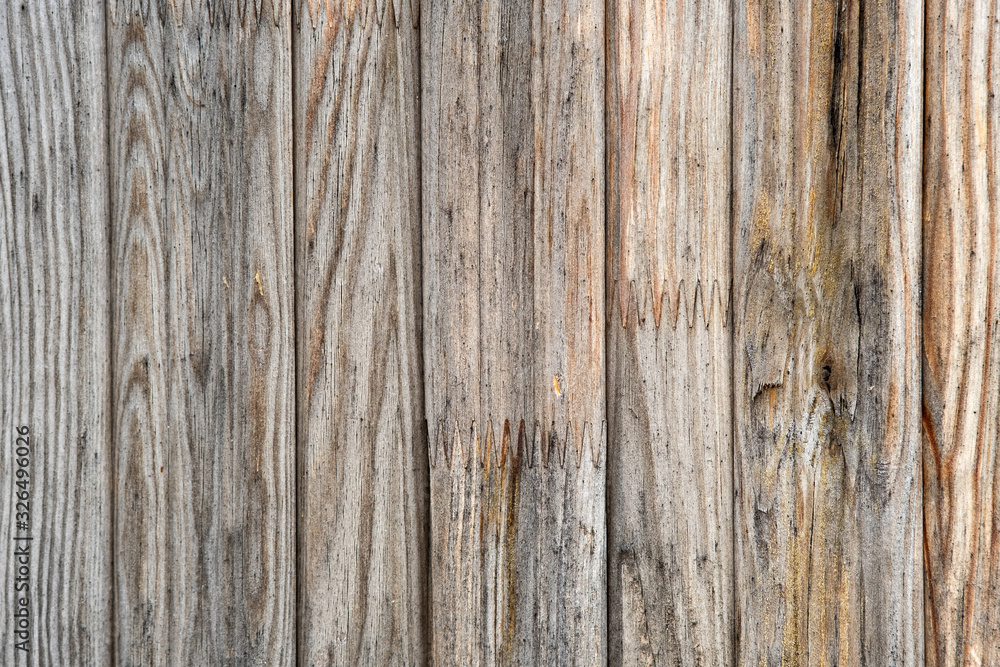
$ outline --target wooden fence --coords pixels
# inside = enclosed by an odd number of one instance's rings
[[[0,393],[1,664],[8,665],[408,665],[1000,666],[1000,100],[1000,2],[993,0],[100,0],[16,0],[0,6]]]

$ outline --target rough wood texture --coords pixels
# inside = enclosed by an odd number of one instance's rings
[[[294,387],[292,238],[290,7],[265,2],[111,2],[108,9],[112,196],[114,427],[117,450],[115,544],[116,625],[118,665],[201,664],[291,665],[294,660]]]
[[[606,657],[605,575],[604,286],[603,5],[589,0],[546,3],[457,3],[437,0],[422,7],[423,233],[425,401],[431,440],[432,657],[435,665],[524,664],[604,664]]]
[[[428,658],[427,471],[420,340],[420,252],[419,49],[416,0],[349,3],[298,3],[294,38],[298,348],[299,508],[299,643],[303,665],[425,665]]]
[[[608,258],[614,290],[609,293],[608,398],[610,455],[609,466],[609,662],[613,665],[733,665],[732,419],[731,330],[727,321],[730,279],[730,155],[731,9],[729,1],[704,0],[688,3],[620,0],[609,5],[609,187]]]
[[[1000,251],[998,244],[998,220],[1000,152],[1000,109],[994,96],[1000,89],[998,3],[932,0],[926,6],[926,94],[924,118],[923,366],[925,603],[926,665],[952,667],[1000,663],[1000,471],[997,458],[1000,435]]]
[[[0,8],[0,314],[0,494],[0,529],[3,620],[0,624],[0,663],[7,665],[110,665],[111,627],[111,553],[109,307],[105,39],[104,7],[97,1],[69,4],[56,2],[4,3]],[[26,593],[16,590],[15,537],[30,536],[30,653],[15,651],[14,601]],[[30,528],[17,530],[25,508],[18,505],[17,428],[28,427]]]
[[[740,665],[919,665],[923,659],[919,323],[922,50],[922,5],[911,0],[806,3],[788,0],[776,3],[738,2],[734,28],[734,323],[737,619]]]

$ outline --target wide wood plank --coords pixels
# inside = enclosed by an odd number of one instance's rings
[[[731,9],[729,1],[703,0],[687,3],[620,0],[609,5],[609,179],[608,254],[610,270],[608,356],[609,478],[609,662],[613,665],[734,665],[731,329],[728,320],[731,254],[730,227]]]
[[[1000,153],[1000,110],[994,97],[1000,90],[1000,28],[997,3],[931,0],[926,5],[926,103],[924,128],[923,255],[923,438],[926,664],[937,666],[991,665],[1000,662],[1000,415],[1000,254],[998,221]]]
[[[604,173],[603,4],[586,0],[545,3],[457,3],[440,0],[423,5],[421,18],[424,350],[427,424],[430,429],[432,660],[436,665],[551,664],[604,664],[606,657],[605,567],[604,285]]]
[[[428,467],[423,402],[420,323],[420,194],[419,49],[416,2],[411,0],[350,2],[296,3],[294,38],[298,368],[299,488],[299,642],[303,665],[425,665],[428,659],[427,471]]]
[[[294,355],[292,249],[290,7],[279,2],[113,2],[109,3],[110,139],[113,276],[113,344],[116,469],[115,559],[117,658],[118,665],[203,664],[291,664],[294,660]]]
[[[739,664],[915,665],[923,662],[922,524],[921,520],[919,311],[922,54],[922,4],[914,1],[737,2],[734,30],[734,324],[737,620]]]
[[[91,0],[74,3],[48,2],[4,3],[0,8],[0,379],[0,540],[4,554],[0,561],[4,620],[0,624],[0,662],[4,665],[107,665],[111,663],[111,505],[108,228],[107,131],[104,4]]]

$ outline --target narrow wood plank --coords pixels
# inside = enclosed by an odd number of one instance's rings
[[[417,4],[411,0],[350,2],[296,3],[294,36],[298,366],[299,490],[299,642],[303,665],[427,665],[429,637],[427,547],[427,457],[422,384],[420,317],[420,252],[419,53]]]
[[[120,665],[193,664],[291,664],[294,660],[294,378],[292,262],[290,7],[264,2],[109,3],[109,32],[113,286],[114,427],[117,452],[115,547],[117,658]]]
[[[1000,153],[1000,110],[994,97],[1000,90],[1000,28],[997,3],[932,0],[926,3],[926,103],[924,127],[923,310],[923,442],[926,665],[954,667],[1000,663],[1000,467],[997,459],[1000,442],[1000,251],[998,244],[998,221]]]
[[[688,3],[620,0],[609,5],[609,182],[608,253],[610,270],[608,355],[609,469],[609,662],[613,665],[734,665],[731,329],[728,320],[731,267],[730,198],[731,39],[732,11],[728,0],[700,0]]]
[[[0,377],[3,386],[0,413],[0,538],[4,555],[0,561],[4,620],[0,625],[0,663],[7,665],[110,665],[111,629],[111,507],[109,319],[107,132],[104,7],[99,1],[82,1],[72,5],[56,2],[5,3],[0,9]],[[26,564],[15,552],[25,548],[29,551]],[[19,622],[22,609],[29,626],[25,630]],[[22,641],[28,652],[15,648]]]
[[[426,410],[430,430],[432,655],[434,665],[606,663],[605,559],[604,294],[604,177],[603,4],[587,0],[546,3],[456,3],[431,1],[422,10],[423,285]]]
[[[922,53],[922,4],[914,1],[737,2],[734,30],[734,333],[737,604],[740,665],[919,665],[923,660],[922,528],[921,524],[919,310]]]

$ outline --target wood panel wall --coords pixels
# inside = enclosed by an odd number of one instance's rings
[[[0,6],[0,540],[4,545],[0,661],[5,665],[990,665],[1000,659],[1000,466],[1000,253],[997,240],[997,9],[995,1],[612,0],[425,0],[48,0]],[[16,580],[30,584],[28,652],[17,649]],[[18,471],[27,430],[29,484]],[[30,541],[27,571],[14,549]]]

